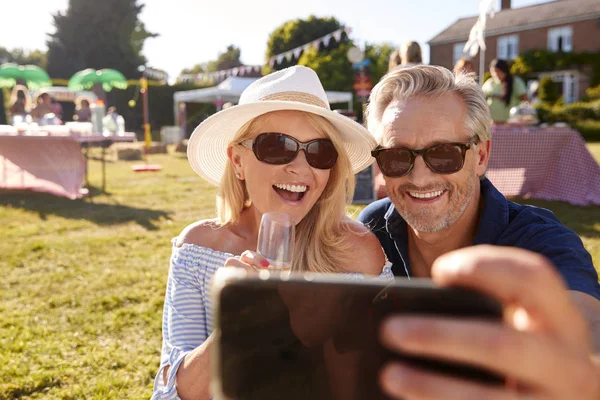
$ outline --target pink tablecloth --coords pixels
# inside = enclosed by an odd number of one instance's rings
[[[504,126],[494,126],[492,130],[492,151],[487,176],[500,192],[507,196],[518,196],[528,198],[563,201],[576,205],[600,205],[600,167],[586,148],[585,142],[579,133],[567,128],[550,128],[540,129]],[[379,198],[386,196],[384,179],[377,168],[375,178],[375,187]]]
[[[82,189],[85,176],[86,161],[82,154],[80,143],[127,141],[133,141],[134,137],[104,137],[100,135],[96,137],[88,136],[46,136],[4,135],[0,133],[0,189],[10,189],[29,190],[48,193],[73,199],[82,197],[86,192]]]
[[[0,189],[22,189],[48,193],[73,199],[81,197],[81,190],[85,175],[85,160],[82,154],[79,142],[69,137],[47,136],[0,136]]]

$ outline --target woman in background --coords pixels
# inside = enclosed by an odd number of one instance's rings
[[[508,121],[510,109],[524,101],[528,101],[526,84],[520,78],[512,75],[507,61],[500,59],[493,59],[490,65],[490,72],[492,76],[483,85],[482,89],[486,95],[492,117],[493,123],[505,123]]]

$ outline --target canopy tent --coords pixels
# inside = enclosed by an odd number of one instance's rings
[[[175,121],[180,121],[179,116],[180,104],[189,102],[202,103],[215,103],[218,111],[223,103],[228,102],[237,103],[243,91],[253,82],[260,78],[240,77],[229,77],[216,86],[207,88],[184,91],[175,92],[173,96],[174,100],[174,105]],[[353,109],[353,94],[350,92],[326,91],[327,98],[330,104],[341,103],[348,103],[348,109]]]

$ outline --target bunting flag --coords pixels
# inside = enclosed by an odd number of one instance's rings
[[[285,58],[288,63],[295,59],[299,59],[302,53],[309,51],[312,47],[318,52],[322,43],[325,47],[329,46],[332,38],[340,44],[344,33],[348,36],[352,31],[351,27],[346,26],[310,42],[280,54],[270,57],[267,63],[271,67],[281,64]],[[193,74],[183,74],[178,77],[178,82],[206,82],[220,80],[230,76],[242,76],[254,72],[261,72],[262,65],[253,65],[251,66],[242,66],[214,72]],[[493,1],[491,0],[481,0],[484,1]]]
[[[168,79],[168,75],[166,72],[148,67],[146,67],[143,72],[144,76],[153,80],[162,81],[167,81]]]
[[[272,67],[276,64],[281,64],[285,58],[289,62],[294,58],[298,59],[303,51],[305,52],[309,51],[312,46],[318,52],[322,42],[327,47],[333,37],[340,44],[344,31],[348,36],[352,30],[350,27],[344,27],[315,40],[280,54],[275,55],[269,58],[268,64]]]
[[[230,76],[244,76],[249,74],[253,72],[257,73],[261,71],[262,65],[249,65],[247,66],[241,66],[232,68],[227,70],[223,70],[212,72],[207,73],[189,74],[184,74],[179,76],[177,80],[178,82],[195,83],[204,83],[218,81]]]

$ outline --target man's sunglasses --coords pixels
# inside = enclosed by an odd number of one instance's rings
[[[252,150],[258,160],[269,164],[278,165],[286,164],[292,162],[297,156],[300,150],[304,150],[306,159],[310,166],[317,169],[330,169],[335,165],[338,155],[334,145],[329,139],[317,139],[306,142],[301,142],[294,138],[282,133],[268,132],[270,133],[262,133],[253,139],[249,139],[241,142],[240,144]]]
[[[406,175],[413,169],[416,155],[421,155],[426,165],[434,172],[440,174],[452,174],[461,170],[464,164],[465,156],[467,150],[477,143],[477,137],[474,140],[466,143],[445,143],[436,145],[420,150],[413,150],[406,148],[399,147],[395,148],[381,148],[373,150],[371,154],[376,160],[381,172],[388,177],[401,177]]]

